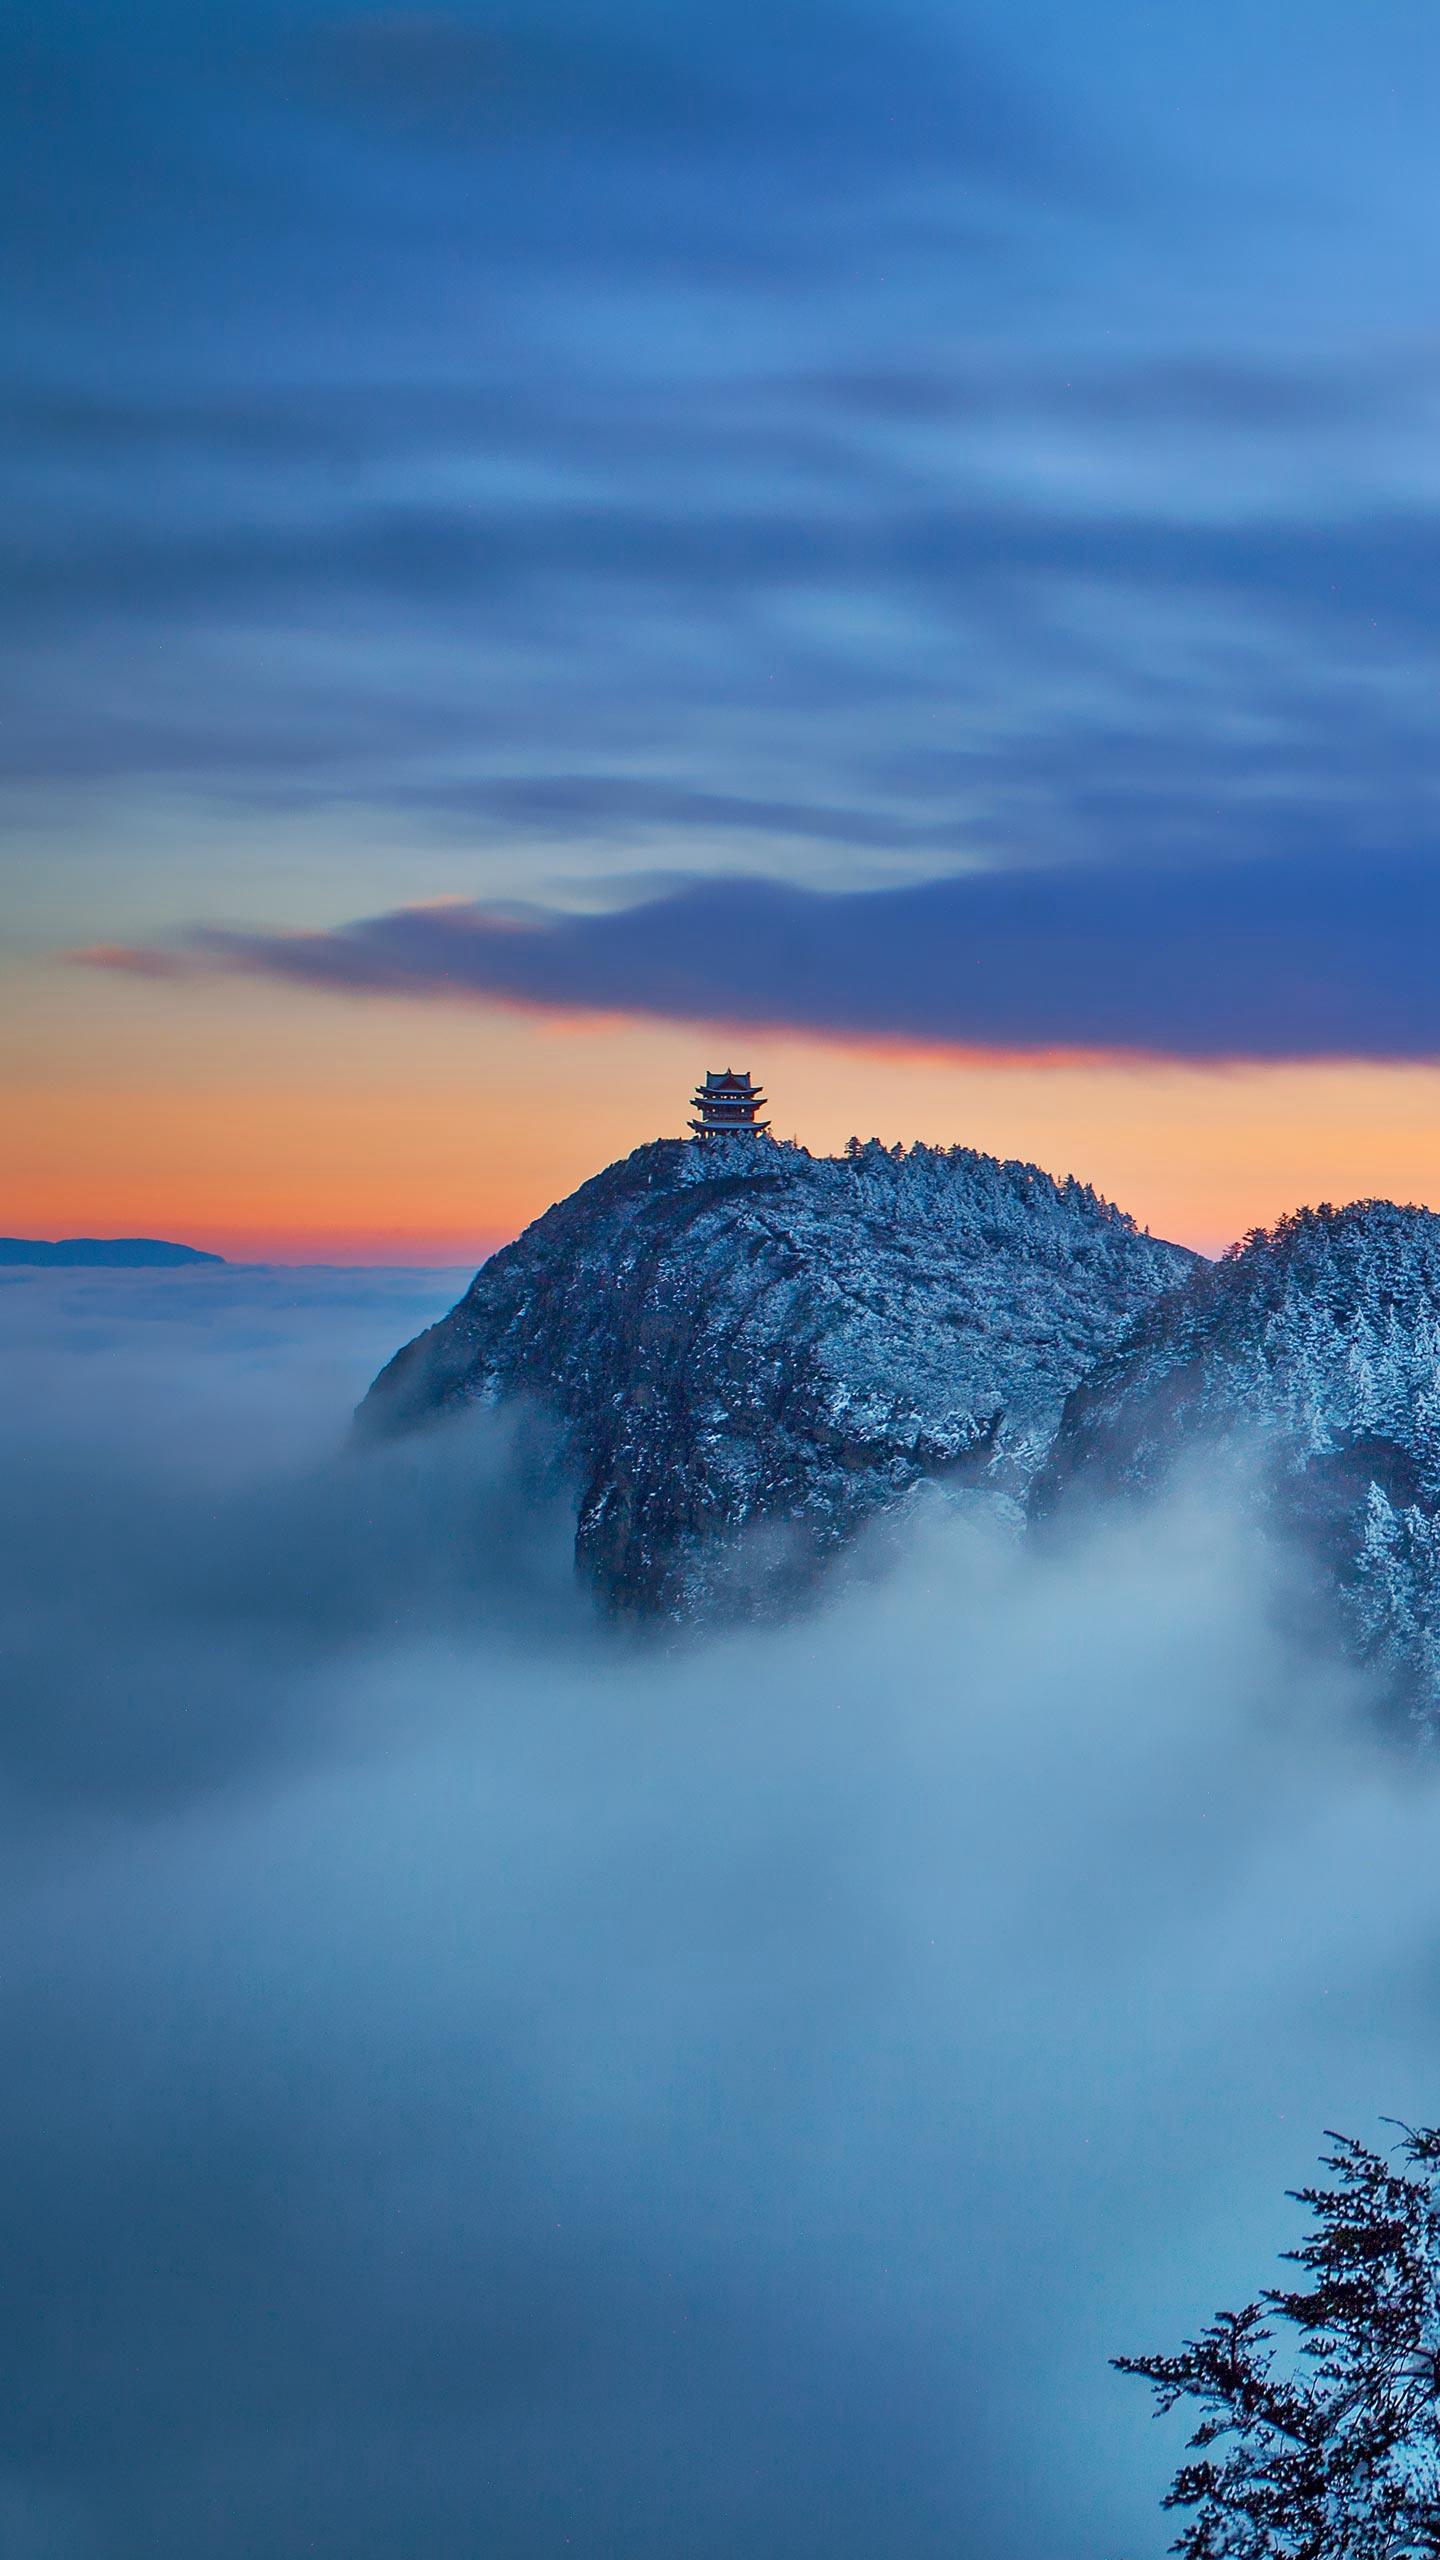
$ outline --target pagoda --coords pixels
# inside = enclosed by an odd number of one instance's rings
[[[753,1082],[748,1071],[737,1072],[728,1068],[719,1072],[708,1072],[691,1102],[698,1115],[688,1123],[696,1138],[710,1138],[735,1133],[758,1135],[769,1131],[770,1122],[757,1119],[757,1111],[767,1098]]]

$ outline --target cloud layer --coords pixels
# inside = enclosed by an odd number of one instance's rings
[[[1285,11],[1233,5],[1145,28],[1110,0],[1082,24],[1047,7],[656,5],[407,8],[142,0],[120,32],[97,9],[22,1],[0,33],[0,165],[14,194],[14,312],[0,456],[10,484],[0,630],[9,705],[1,786],[27,872],[44,829],[44,943],[118,938],[201,911],[285,924],[337,911],[362,849],[377,908],[453,891],[563,902],[578,876],[726,870],[836,891],[970,868],[1293,862],[1297,907],[1318,915],[1343,868],[1433,852],[1436,356],[1424,259],[1438,34],[1392,0],[1365,21],[1327,9],[1299,60]]]
[[[376,1473],[326,1455],[370,1366],[445,1290],[441,1282],[221,1274],[6,1284],[0,1602],[13,1658],[0,1727],[4,2036],[13,2064],[0,2176],[0,2521],[17,2560],[406,2560],[560,2560],[571,2548],[772,2560],[1103,2560],[1164,2549],[1157,2499],[1174,2449],[1104,2366],[1114,2348],[1160,2342],[1264,2277],[1322,2124],[1433,2110],[1437,1797],[1427,1777],[1392,1769],[1318,1662],[1291,1659],[1270,1615],[1267,1560],[1202,1503],[1103,1546],[1031,1564],[953,1518],[919,1519],[907,1558],[800,1629],[667,1656],[603,1638],[566,1597],[562,1541],[513,1507],[483,1430]]]
[[[1440,922],[1440,878],[1415,860],[1378,859],[1367,866],[1239,862],[1213,869],[1073,865],[1061,870],[978,873],[885,891],[823,895],[756,878],[695,882],[613,913],[499,917],[467,904],[395,911],[326,932],[261,935],[209,930],[180,946],[106,947],[81,955],[93,964],[147,975],[210,968],[275,976],[340,993],[438,999],[489,997],[571,1013],[618,1013],[768,1027],[959,1049],[1141,1053],[1188,1060],[1433,1059],[1440,1055],[1440,996],[1432,961]]]

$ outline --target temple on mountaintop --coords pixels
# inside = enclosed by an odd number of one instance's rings
[[[758,1134],[768,1132],[771,1123],[757,1119],[757,1111],[767,1098],[753,1082],[748,1071],[736,1072],[728,1068],[720,1072],[708,1072],[691,1101],[699,1116],[690,1121],[689,1126],[696,1137],[709,1138],[733,1133]]]

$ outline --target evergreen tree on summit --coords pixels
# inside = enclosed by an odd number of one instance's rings
[[[1331,2182],[1296,2192],[1318,2227],[1290,2259],[1305,2272],[1296,2290],[1270,2290],[1238,2313],[1224,2314],[1178,2354],[1116,2358],[1117,2368],[1151,2382],[1160,2415],[1188,2401],[1202,2413],[1165,2505],[1192,2512],[1172,2550],[1184,2560],[1431,2560],[1440,2552],[1440,2129],[1406,2130],[1391,2158],[1340,2135],[1323,2161]]]

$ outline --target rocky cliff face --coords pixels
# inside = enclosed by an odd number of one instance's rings
[[[362,1427],[391,1433],[469,1403],[530,1402],[550,1423],[577,1504],[577,1559],[618,1609],[679,1617],[784,1604],[859,1527],[929,1479],[1020,1496],[1050,1442],[1064,1397],[1154,1297],[1190,1270],[1190,1254],[1149,1237],[1084,1186],[966,1150],[890,1152],[873,1143],[855,1158],[814,1159],[797,1147],[753,1138],[650,1144],[586,1184],[488,1262],[452,1314],[396,1356],[361,1407]]]
[[[1250,1239],[1219,1264],[1203,1266],[1141,1318],[1132,1335],[1070,1394],[1051,1455],[1034,1486],[1033,1507],[1047,1514],[1082,1492],[1108,1494],[1152,1488],[1197,1448],[1225,1450],[1244,1460],[1255,1499],[1301,1542],[1335,1590],[1354,1647],[1390,1673],[1416,1714],[1433,1723],[1440,1710],[1440,1215],[1383,1201],[1304,1210]]]

